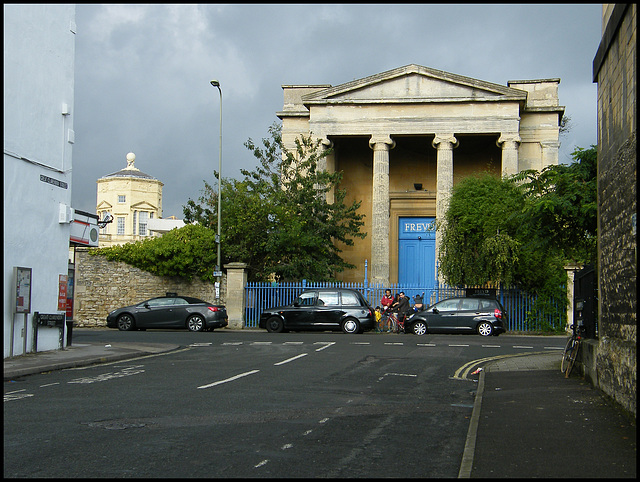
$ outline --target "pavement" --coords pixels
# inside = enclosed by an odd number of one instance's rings
[[[594,388],[577,373],[566,379],[559,369],[561,353],[554,352],[508,357],[486,361],[470,379],[477,380],[477,390],[458,478],[540,478],[561,477],[636,478],[636,428],[634,419],[601,391]],[[116,343],[109,345],[89,343],[73,345],[63,349],[4,359],[4,383],[19,377],[50,371],[135,358],[178,350],[179,345],[144,343]]]
[[[73,344],[61,350],[55,350],[38,352],[4,359],[4,381],[6,382],[19,377],[51,371],[87,366],[96,364],[123,360],[172,351],[178,349],[180,345],[170,344],[136,343],[124,343],[105,344],[99,343]]]

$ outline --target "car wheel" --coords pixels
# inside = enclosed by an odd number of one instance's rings
[[[205,321],[202,315],[196,314],[188,318],[187,323],[187,327],[190,331],[195,332],[199,332],[205,330]]]
[[[354,334],[359,332],[360,330],[360,324],[357,320],[352,318],[347,318],[342,324],[342,331],[345,333],[350,334]]]
[[[427,326],[425,321],[419,320],[415,322],[414,321],[412,328],[413,334],[421,336],[427,333]]]
[[[135,323],[133,317],[129,314],[123,314],[118,317],[117,322],[117,326],[120,331],[133,331],[135,328]]]
[[[477,330],[480,335],[485,336],[491,336],[493,332],[493,330],[492,326],[489,322],[483,321],[478,325]]]
[[[276,316],[275,316],[268,319],[266,325],[267,331],[271,333],[281,333],[284,329],[284,324],[282,319]]]

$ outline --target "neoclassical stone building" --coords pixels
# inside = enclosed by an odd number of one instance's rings
[[[118,171],[103,177],[97,180],[97,202],[96,211],[100,219],[104,219],[107,214],[113,216],[113,222],[105,226],[100,232],[99,243],[100,247],[126,243],[141,239],[150,235],[149,223],[162,217],[162,191],[163,183],[157,179],[135,167],[135,154],[129,153],[126,157],[127,163],[126,167]]]
[[[558,102],[558,79],[510,81],[504,86],[413,64],[338,85],[284,85],[284,108],[276,114],[282,121],[283,143],[293,148],[294,139],[301,134],[312,135],[333,151],[326,159],[326,169],[343,171],[342,187],[346,189],[351,200],[362,200],[361,212],[366,215],[364,230],[369,234],[364,240],[357,239],[353,247],[343,246],[343,257],[358,268],[342,274],[342,281],[362,281],[365,273],[365,259],[369,261],[370,281],[376,283],[403,282],[434,286],[436,278],[436,251],[440,236],[433,221],[443,218],[452,187],[459,179],[479,171],[490,171],[497,176],[513,174],[525,169],[539,169],[558,162],[559,127],[565,109]]]

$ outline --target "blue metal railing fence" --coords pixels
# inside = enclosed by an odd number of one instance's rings
[[[348,288],[360,291],[365,297],[373,308],[379,305],[385,289],[391,289],[394,294],[403,291],[413,301],[414,296],[424,294],[424,305],[431,305],[444,299],[456,296],[465,296],[466,288],[458,288],[442,285],[432,288],[415,285],[397,283],[386,286],[369,284],[365,281],[361,283],[329,282],[311,282],[303,279],[301,282],[280,283],[258,282],[248,282],[245,288],[246,307],[245,312],[245,327],[253,328],[258,326],[260,314],[264,309],[291,304],[300,293],[306,289],[319,288]],[[537,306],[537,297],[516,288],[501,288],[496,289],[497,297],[507,312],[508,331],[532,332],[561,330],[566,323],[565,304],[554,300],[543,307]]]

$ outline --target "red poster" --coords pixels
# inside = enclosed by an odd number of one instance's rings
[[[59,283],[58,306],[58,311],[66,311],[67,299],[67,275],[59,275]]]

